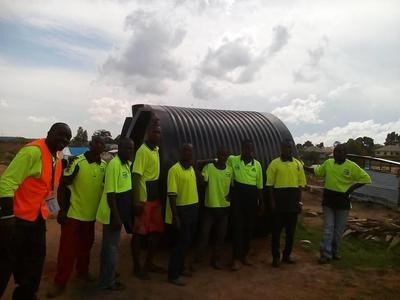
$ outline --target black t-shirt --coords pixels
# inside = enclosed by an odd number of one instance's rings
[[[274,193],[276,209],[276,212],[293,213],[299,213],[300,211],[299,198],[300,188],[275,188],[273,189]]]
[[[335,209],[349,210],[351,205],[349,194],[341,192],[333,191],[328,189],[324,189],[322,205],[330,208]]]

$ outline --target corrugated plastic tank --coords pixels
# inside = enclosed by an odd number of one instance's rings
[[[218,146],[223,145],[228,147],[232,154],[239,154],[241,142],[245,137],[253,140],[255,151],[255,156],[261,163],[264,169],[271,160],[280,154],[280,142],[287,139],[293,140],[292,136],[286,126],[278,118],[271,114],[265,113],[242,111],[216,110],[165,106],[145,105],[132,105],[132,117],[126,118],[122,131],[121,136],[130,136],[134,141],[137,148],[142,143],[147,125],[153,113],[159,118],[162,136],[160,146],[161,170],[162,174],[166,172],[171,165],[179,159],[179,149],[183,142],[193,143],[195,159],[214,158]]]
[[[282,121],[271,114],[267,113],[189,108],[167,106],[139,105],[132,106],[132,117],[126,118],[122,131],[121,136],[129,136],[134,140],[136,149],[141,145],[148,124],[153,114],[157,115],[160,121],[161,131],[160,154],[161,165],[160,176],[160,188],[163,202],[166,197],[166,178],[169,167],[179,160],[180,145],[185,142],[191,142],[194,146],[194,159],[200,159],[215,158],[218,146],[223,145],[228,147],[232,154],[240,154],[241,142],[245,137],[253,140],[255,151],[255,158],[261,162],[263,169],[263,176],[265,176],[265,168],[272,159],[280,155],[280,141],[285,140],[293,140],[289,131]],[[256,234],[263,235],[270,230],[270,218],[261,217],[256,219]],[[200,202],[203,198],[203,193],[200,188]]]

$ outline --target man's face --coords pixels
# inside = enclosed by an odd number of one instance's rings
[[[253,144],[251,143],[244,143],[246,144],[242,145],[242,150],[241,155],[244,157],[248,158],[252,157],[253,153]]]
[[[153,144],[156,145],[158,145],[160,140],[161,134],[161,130],[159,126],[154,126],[156,127],[152,127],[148,132],[148,141]]]
[[[118,149],[118,153],[121,158],[126,161],[127,160],[132,160],[134,151],[134,142],[131,140],[127,140],[123,142],[122,142]]]
[[[227,160],[229,154],[227,149],[220,149],[217,154],[217,155],[218,162],[222,162],[220,163],[225,164]]]
[[[344,161],[346,157],[346,153],[344,147],[342,146],[335,146],[333,154],[335,161]]]
[[[185,145],[184,145],[182,149],[182,160],[185,162],[192,162],[193,158],[193,146],[189,144]]]
[[[70,128],[66,125],[61,125],[56,127],[50,131],[48,133],[47,139],[46,139],[49,144],[49,146],[57,151],[61,151],[63,149],[68,145],[70,141],[72,136]]]
[[[91,150],[94,154],[99,155],[104,152],[105,148],[105,143],[103,138],[99,136],[95,136],[97,137],[93,137],[91,142],[90,143],[90,152]]]
[[[289,144],[283,144],[281,147],[281,152],[283,157],[291,157],[292,155],[292,146]]]

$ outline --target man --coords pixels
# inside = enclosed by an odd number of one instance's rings
[[[292,145],[291,141],[285,141],[281,143],[281,156],[273,160],[268,167],[266,173],[266,185],[268,190],[273,220],[272,237],[272,254],[273,258],[272,267],[279,267],[280,263],[280,237],[282,229],[285,228],[285,235],[286,239],[282,257],[282,262],[292,264],[295,262],[291,257],[298,213],[301,211],[301,187],[306,186],[306,180],[302,163],[292,156]]]
[[[185,285],[180,276],[191,275],[184,269],[185,263],[185,257],[191,242],[195,233],[198,217],[198,195],[196,177],[195,171],[193,167],[193,146],[187,143],[182,145],[181,156],[181,160],[172,166],[168,171],[167,184],[167,191],[168,197],[166,211],[166,218],[165,223],[173,225],[173,236],[174,240],[170,253],[168,269],[168,279],[170,283],[181,286]]]
[[[233,182],[234,187],[233,191],[232,208],[233,240],[233,255],[232,270],[236,271],[240,269],[242,263],[245,265],[253,265],[248,256],[258,206],[262,210],[263,208],[263,187],[262,170],[260,162],[255,159],[253,155],[254,148],[252,140],[244,139],[242,143],[241,155],[233,156],[231,155],[228,159],[227,164],[233,168]]]
[[[320,245],[320,257],[319,262],[323,264],[328,263],[333,259],[337,260],[341,258],[339,250],[341,239],[346,226],[348,214],[351,207],[350,195],[356,189],[366,184],[371,183],[371,178],[366,172],[355,163],[347,159],[345,145],[339,144],[334,149],[333,158],[327,160],[321,165],[315,168],[305,167],[306,171],[314,172],[317,177],[324,178],[325,182],[325,186],[323,196],[322,208],[323,212],[323,233]]]
[[[122,225],[124,225],[126,233],[132,233],[133,207],[131,164],[134,148],[134,144],[132,140],[126,136],[120,139],[118,147],[118,153],[109,163],[106,170],[104,189],[97,214],[97,220],[103,224],[103,230],[102,245],[100,261],[100,271],[99,288],[113,291],[124,289],[124,285],[116,280],[116,271],[118,256],[118,251]]]
[[[76,157],[68,168],[64,172],[58,191],[58,198],[61,208],[58,214],[58,221],[61,225],[61,233],[57,265],[57,271],[52,288],[47,292],[47,297],[52,298],[57,296],[64,292],[67,283],[72,272],[75,261],[78,274],[78,278],[86,280],[92,279],[89,273],[89,267],[90,253],[94,240],[96,214],[103,190],[103,183],[106,167],[106,162],[101,159],[100,155],[104,152],[105,146],[103,138],[99,136],[93,136],[89,146],[89,151]],[[70,197],[67,197],[67,188],[70,192]]]
[[[226,234],[229,216],[230,200],[230,189],[232,180],[233,172],[231,167],[226,165],[226,163],[228,156],[228,151],[226,147],[220,147],[217,152],[217,161],[208,164],[203,168],[202,173],[203,179],[206,184],[205,197],[205,207],[199,241],[197,252],[197,256],[195,260],[195,264],[201,263],[203,254],[205,252],[207,244],[209,240],[210,232],[211,228],[214,228],[216,233],[216,240],[213,248],[212,261],[213,268],[222,269],[221,258],[221,252]]]
[[[164,230],[164,223],[162,213],[162,208],[159,191],[159,184],[160,162],[158,145],[160,138],[160,126],[156,123],[151,123],[146,133],[145,141],[136,152],[135,160],[133,166],[133,188],[134,202],[137,209],[137,214],[135,218],[133,242],[133,248],[134,270],[135,275],[142,280],[149,279],[148,272],[165,273],[165,270],[160,267],[155,265],[153,259],[159,243],[160,235]],[[144,267],[141,266],[140,259],[140,250],[142,242],[147,242],[148,251]]]
[[[19,151],[6,170],[0,180],[0,298],[7,285],[11,272],[17,286],[13,293],[13,299],[21,299],[26,300],[37,299],[36,294],[39,287],[46,250],[46,230],[45,221],[48,216],[48,202],[55,203],[55,191],[58,185],[62,170],[61,158],[59,156],[59,152],[68,145],[71,138],[71,131],[68,125],[64,123],[56,123],[51,126],[45,139],[36,140],[26,145]]]

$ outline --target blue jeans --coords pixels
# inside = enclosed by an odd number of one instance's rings
[[[117,230],[113,230],[110,225],[105,224],[103,227],[103,232],[101,253],[100,262],[100,271],[99,288],[105,289],[111,287],[115,284],[115,277],[116,269],[118,258],[118,251],[120,239],[121,232],[121,228]]]
[[[333,209],[327,206],[323,206],[323,233],[322,238],[320,244],[320,256],[326,258],[331,259],[335,256],[339,256],[339,248],[342,236],[346,226],[349,210],[345,209]]]

